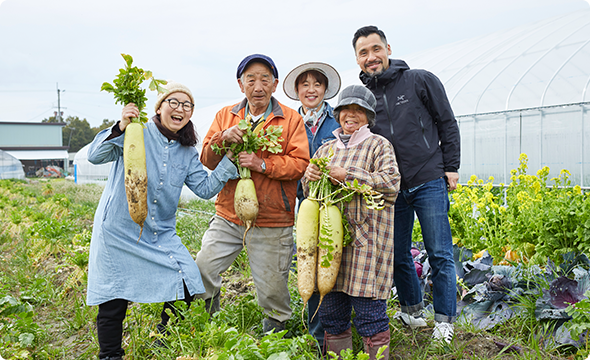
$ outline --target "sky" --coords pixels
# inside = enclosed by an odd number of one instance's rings
[[[59,104],[64,117],[75,116],[87,120],[93,127],[101,125],[103,119],[118,120],[123,106],[114,103],[112,94],[100,91],[101,84],[113,80],[124,63],[121,53],[132,55],[136,66],[153,72],[156,78],[181,82],[190,88],[195,98],[196,108],[209,108],[239,101],[242,97],[236,79],[236,67],[244,57],[253,53],[262,53],[272,57],[279,71],[279,86],[275,95],[280,101],[286,99],[282,89],[282,79],[293,68],[305,62],[318,61],[329,63],[342,73],[358,68],[351,42],[355,30],[366,25],[376,25],[386,33],[395,59],[413,53],[587,8],[590,0],[426,0],[346,1],[324,0],[281,1],[273,0],[160,1],[148,0],[0,0],[0,121],[38,122],[53,115]],[[152,116],[156,94],[148,91],[147,113]]]

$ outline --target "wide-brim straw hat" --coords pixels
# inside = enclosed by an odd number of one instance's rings
[[[291,71],[285,78],[283,85],[283,90],[288,97],[293,100],[299,100],[295,86],[295,82],[299,75],[305,72],[312,70],[318,71],[327,77],[328,81],[324,97],[324,101],[330,99],[336,96],[340,90],[341,84],[340,74],[331,66],[325,63],[319,62],[309,62],[298,66]]]

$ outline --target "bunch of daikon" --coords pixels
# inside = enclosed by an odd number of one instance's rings
[[[267,151],[273,154],[281,153],[282,147],[279,143],[283,141],[282,134],[282,126],[277,126],[271,125],[256,132],[251,129],[251,118],[249,114],[245,119],[240,120],[237,127],[245,133],[242,137],[243,142],[226,145],[224,140],[221,146],[214,144],[210,145],[212,149],[216,154],[221,155],[229,150],[236,155],[244,151],[251,153],[260,151]],[[243,222],[246,229],[244,233],[243,240],[245,245],[246,234],[253,225],[259,212],[259,206],[255,186],[251,176],[251,169],[240,166],[238,156],[236,156],[235,161],[238,168],[240,179],[237,184],[234,197],[234,207],[237,217]]]
[[[351,183],[347,182],[339,182],[335,186],[331,180],[328,165],[333,154],[325,158],[313,158],[309,161],[319,167],[322,174],[319,180],[309,182],[309,196],[301,202],[296,222],[297,249],[298,289],[304,303],[303,309],[317,286],[320,296],[319,308],[325,295],[329,293],[335,285],[341,262],[343,247],[352,242],[346,218],[338,206],[351,200],[355,193],[362,195],[365,200],[367,208],[381,210],[385,204],[381,193],[375,191],[368,185],[359,185],[356,179]]]
[[[106,82],[102,84],[101,91],[113,92],[115,99],[115,103],[126,105],[133,102],[140,111],[140,118],[133,118],[125,130],[124,147],[125,186],[129,212],[132,220],[140,226],[139,241],[147,214],[147,177],[143,128],[148,120],[147,115],[143,110],[147,102],[146,91],[140,87],[145,80],[151,79],[149,86],[150,90],[161,92],[166,91],[161,85],[166,85],[166,81],[153,78],[152,72],[136,67],[132,67],[133,58],[126,54],[121,54],[126,62],[126,67],[121,69],[112,84]]]

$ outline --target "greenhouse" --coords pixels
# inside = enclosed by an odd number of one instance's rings
[[[529,167],[533,172],[547,165],[550,169],[549,179],[555,177],[564,169],[570,170],[572,183],[590,189],[590,155],[588,110],[590,103],[590,9],[563,15],[408,55],[396,53],[395,39],[388,39],[392,48],[392,57],[404,59],[411,68],[429,70],[443,82],[461,131],[461,157],[460,182],[465,184],[473,173],[484,180],[493,175],[495,183],[509,183],[511,170],[518,167],[520,153],[526,153],[529,159]],[[342,88],[352,84],[360,84],[358,67],[342,73]]]
[[[88,144],[77,152],[74,158],[74,176],[75,182],[80,184],[93,183],[105,184],[109,174],[113,162],[99,165],[95,165],[89,162],[88,159],[87,154],[90,144]]]
[[[0,179],[25,179],[25,175],[21,161],[4,151],[0,150]]]
[[[588,110],[590,106],[590,66],[590,10],[585,10],[551,18],[538,22],[424,51],[405,58],[411,68],[424,68],[436,74],[444,84],[460,127],[462,139],[461,182],[465,183],[472,173],[483,179],[493,176],[496,182],[509,183],[511,169],[517,168],[520,152],[528,155],[530,168],[533,172],[545,166],[550,168],[549,178],[558,176],[562,169],[570,170],[572,183],[590,188],[590,155]]]

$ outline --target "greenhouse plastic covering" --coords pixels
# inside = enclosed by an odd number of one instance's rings
[[[493,175],[495,183],[510,183],[510,170],[517,168],[520,153],[526,153],[529,159],[529,167],[531,175],[544,166],[550,167],[549,178],[557,177],[563,169],[570,171],[572,184],[590,187],[590,145],[590,126],[587,113],[590,106],[590,66],[590,9],[559,16],[530,24],[421,52],[406,59],[410,67],[427,69],[437,75],[443,82],[460,127],[462,152],[460,182],[465,183],[473,173],[485,181]]]
[[[22,165],[21,161],[20,161],[11,155],[1,150],[0,151],[0,179],[25,179],[25,174]]]
[[[75,154],[74,161],[74,174],[75,182],[80,184],[89,183],[106,183],[112,164],[112,162],[106,164],[96,165],[89,162],[87,156],[89,145],[86,145]]]
[[[487,182],[492,175],[495,183],[510,183],[510,170],[518,168],[520,153],[527,153],[531,175],[546,165],[550,168],[549,178],[557,177],[563,169],[570,171],[572,184],[590,188],[590,127],[588,111],[590,107],[590,9],[553,17],[537,22],[407,55],[396,53],[395,41],[390,40],[394,58],[402,58],[412,69],[425,69],[435,74],[443,83],[459,124],[461,136],[461,150],[460,183],[465,184],[473,174]],[[360,84],[359,68],[342,72],[342,88],[352,84]]]

